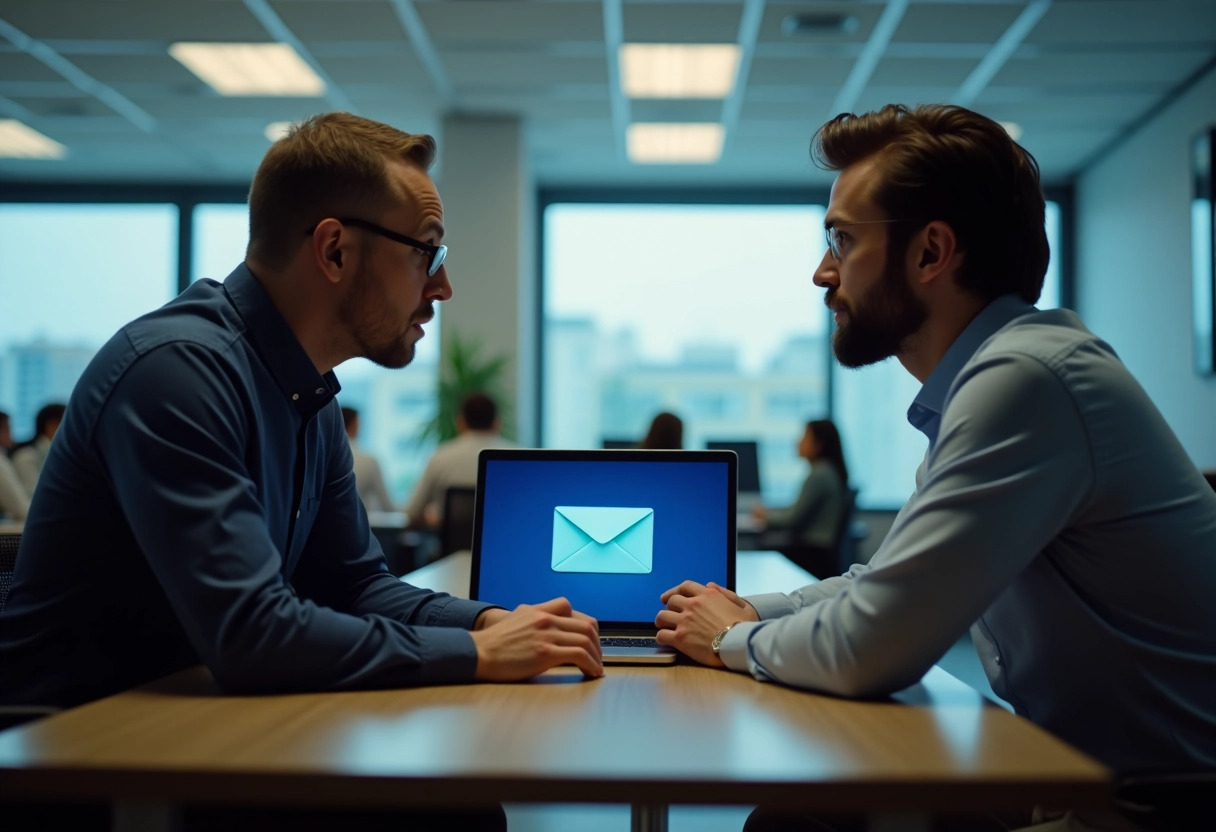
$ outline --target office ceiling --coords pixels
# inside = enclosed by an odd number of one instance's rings
[[[414,131],[441,133],[445,114],[521,117],[531,166],[541,184],[818,185],[831,180],[808,162],[808,139],[818,125],[839,111],[865,111],[889,102],[958,102],[1022,127],[1022,142],[1038,157],[1047,182],[1065,182],[1216,58],[1216,0],[551,0],[0,0],[0,118],[17,118],[69,148],[60,161],[0,159],[0,180],[246,183],[268,145],[266,124],[343,108]],[[174,41],[272,42],[291,42],[329,84],[326,95],[314,98],[225,98],[214,92],[166,52]],[[740,86],[725,100],[628,100],[619,93],[615,49],[622,42],[741,44]],[[626,160],[623,137],[630,121],[722,121],[726,128],[725,151],[714,165],[633,165]],[[783,21],[796,15],[853,17],[853,31],[786,32]]]

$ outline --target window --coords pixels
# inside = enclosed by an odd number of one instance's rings
[[[191,282],[205,277],[221,281],[238,265],[244,261],[246,244],[248,240],[248,207],[242,203],[210,203],[195,206],[192,219],[192,226],[194,242],[191,261]]]
[[[0,308],[5,322],[0,329],[0,408],[11,414],[14,438],[21,440],[32,435],[34,416],[40,407],[49,402],[66,402],[81,373],[96,351],[124,324],[172,299],[177,289],[177,206],[170,204],[7,204],[0,204]]]
[[[548,447],[599,447],[603,439],[642,438],[656,412],[668,409],[683,418],[685,448],[704,448],[706,439],[752,439],[787,450],[795,445],[807,419],[827,413],[826,315],[820,292],[810,280],[823,251],[822,205],[677,205],[552,203],[544,211],[545,267],[543,444]],[[796,459],[792,465],[766,471],[761,483],[772,500],[788,499],[797,488],[802,473]],[[769,412],[772,397],[790,393],[795,379],[799,407]]]

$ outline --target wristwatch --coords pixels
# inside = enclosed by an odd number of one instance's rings
[[[719,654],[722,643],[728,631],[739,622],[734,622],[716,633],[710,642],[711,649],[715,656]]]

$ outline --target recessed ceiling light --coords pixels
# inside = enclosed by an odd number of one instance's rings
[[[1023,130],[1019,124],[1011,121],[1003,121],[999,124],[1015,142],[1019,140],[1023,134]]]
[[[620,49],[622,91],[626,96],[636,98],[726,98],[734,85],[740,54],[737,44],[623,44]]]
[[[0,157],[9,158],[44,159],[61,159],[67,154],[67,147],[53,140],[19,121],[10,119],[0,119]]]
[[[724,129],[721,123],[635,123],[628,126],[627,147],[629,159],[636,164],[712,164],[720,159],[724,138]]]
[[[325,92],[325,83],[289,44],[279,43],[182,43],[171,44],[169,54],[222,95],[233,96],[319,96]]]
[[[288,132],[295,124],[289,121],[278,121],[268,124],[264,130],[264,135],[269,141],[274,142],[286,136]]]

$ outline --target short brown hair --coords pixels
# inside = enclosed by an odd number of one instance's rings
[[[913,220],[923,225],[938,219],[950,225],[965,256],[956,277],[960,285],[985,300],[1013,292],[1031,304],[1039,300],[1050,254],[1045,229],[1045,204],[1036,159],[1013,140],[995,120],[955,105],[924,105],[911,109],[901,105],[888,105],[879,110],[861,115],[842,113],[821,127],[812,141],[812,157],[821,168],[838,171],[877,154],[882,179],[871,189],[876,203],[890,219]],[[893,227],[891,241],[911,239]]]
[[[302,241],[306,230],[327,217],[353,216],[381,213],[402,199],[387,172],[388,160],[400,160],[428,170],[434,159],[436,146],[431,135],[406,133],[390,126],[344,112],[320,114],[293,126],[285,136],[274,143],[263,159],[253,179],[249,195],[249,242],[246,257],[276,267],[285,265]]]

